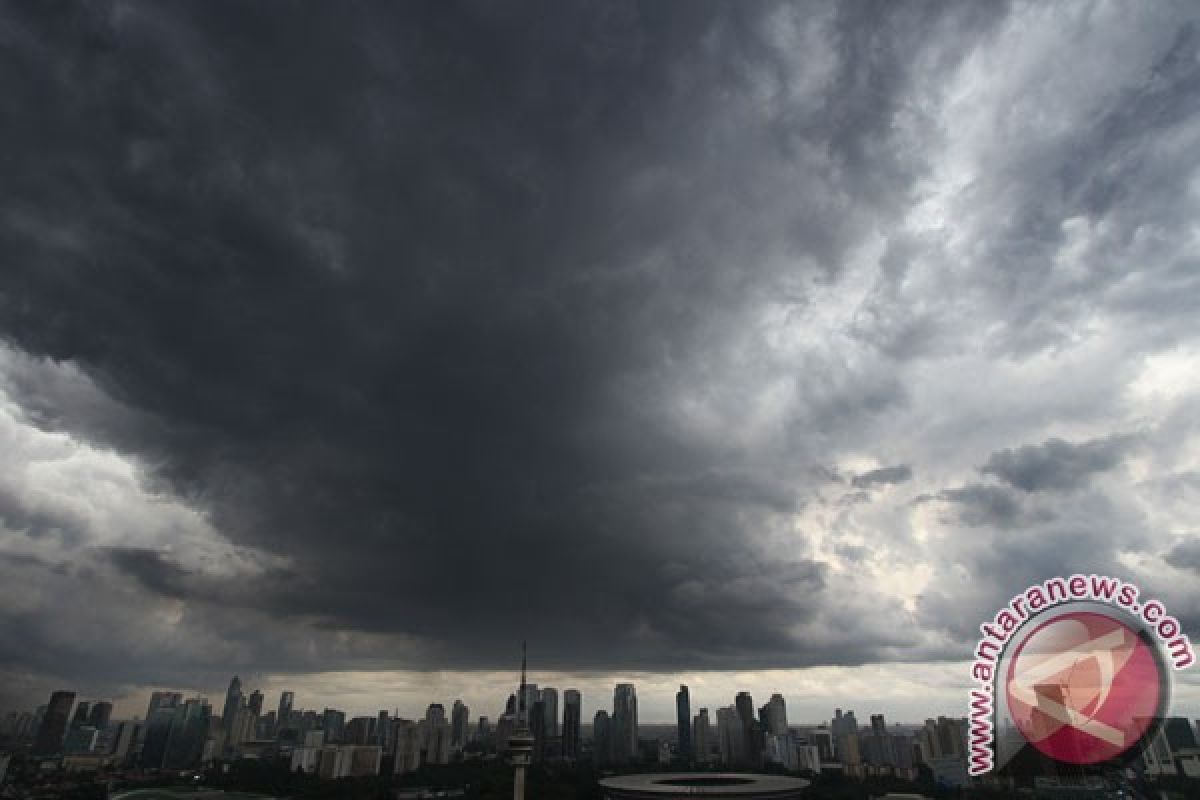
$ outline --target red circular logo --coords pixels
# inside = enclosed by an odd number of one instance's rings
[[[1164,696],[1162,668],[1150,646],[1128,625],[1106,614],[1080,611],[1064,613],[1035,628],[1018,646],[1008,669],[1006,692],[1011,715],[1026,740],[1047,756],[1071,764],[1093,764],[1118,757],[1137,745],[1155,722]]]

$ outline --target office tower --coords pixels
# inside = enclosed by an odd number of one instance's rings
[[[492,733],[489,718],[486,716],[480,716],[478,720],[476,735],[476,739],[484,750],[490,749],[490,741],[492,737]]]
[[[638,716],[636,691],[633,684],[621,683],[616,686],[614,692],[614,710],[612,718],[612,737],[613,761],[619,764],[626,764],[638,759]]]
[[[404,774],[418,770],[421,765],[421,754],[423,745],[417,723],[403,719],[397,719],[393,726],[393,736],[395,743],[395,749],[394,774]]]
[[[772,735],[785,735],[789,732],[787,718],[785,699],[777,693],[772,695],[766,706],[767,712],[767,721],[768,733]]]
[[[370,737],[370,728],[374,718],[366,717],[355,717],[348,722],[345,729],[345,739],[344,743],[349,745],[366,746]]]
[[[691,760],[698,765],[707,764],[709,757],[711,734],[711,727],[707,708],[700,708],[693,721]]]
[[[232,679],[228,687],[222,715],[222,725],[228,742],[236,721],[236,714],[242,703],[241,683],[239,677],[235,675]]]
[[[123,721],[118,724],[117,733],[113,740],[113,745],[111,753],[117,766],[124,766],[131,754],[133,743],[137,737],[140,725],[137,721]]]
[[[278,706],[277,721],[277,733],[279,729],[290,727],[291,723],[290,721],[294,700],[294,692],[290,691],[282,691],[280,697]]]
[[[175,708],[169,724],[169,730],[162,765],[164,769],[188,769],[199,765],[202,759],[205,743],[209,736],[211,712],[209,704],[201,697],[188,699],[183,706]]]
[[[378,713],[375,728],[375,739],[381,748],[383,753],[387,754],[391,754],[391,720],[386,710],[380,710]]]
[[[333,744],[340,743],[344,738],[345,713],[338,710],[326,708],[323,712],[321,726],[324,733],[324,740],[325,744]]]
[[[562,750],[563,758],[569,761],[576,761],[579,757],[580,750],[581,716],[581,695],[579,691],[574,689],[566,689],[563,696],[564,705],[563,714],[562,739]]]
[[[677,737],[679,757],[685,762],[692,762],[691,726],[692,722],[690,708],[690,695],[687,685],[681,685],[676,695],[677,727]]]
[[[545,737],[550,738],[560,736],[558,710],[558,694],[556,688],[546,687],[540,691],[540,699],[543,704],[544,724]]]
[[[90,704],[85,701],[81,701],[76,708],[71,723],[71,727],[79,727],[87,724],[90,710]]]
[[[594,717],[593,724],[593,759],[596,766],[604,766],[612,763],[612,723],[609,714],[603,710],[598,710]]]
[[[507,700],[504,714],[511,715],[515,719],[517,712],[517,698],[515,693],[509,695]]]
[[[858,725],[853,711],[847,711],[844,715],[841,709],[835,709],[835,715],[831,722],[830,730],[835,743],[839,741],[841,737],[848,735],[858,735]]]
[[[761,725],[756,718],[753,701],[749,692],[743,691],[737,694],[735,701],[735,706],[743,728],[742,735],[743,757],[744,763],[754,767],[760,766],[764,760],[765,742],[765,726]]]
[[[818,763],[832,761],[834,756],[834,736],[830,730],[821,728],[809,732],[809,743],[817,748]],[[820,772],[819,768],[813,771]]]
[[[94,704],[91,709],[88,719],[88,724],[96,729],[101,731],[107,727],[109,723],[113,706],[111,702],[102,701]]]
[[[522,648],[522,657],[521,680],[518,692],[519,703],[517,711],[516,728],[509,737],[507,746],[510,760],[514,768],[514,800],[525,800],[525,790],[526,770],[530,763],[534,744],[534,740],[528,729],[526,701],[528,697],[526,675],[526,647],[523,641]]]
[[[33,748],[33,755],[52,755],[61,752],[68,725],[70,713],[75,700],[75,693],[68,691],[57,691],[52,694],[45,714],[38,729]]]
[[[255,738],[261,740],[269,740],[273,738],[278,727],[276,710],[270,710],[260,717],[257,725]]]
[[[726,766],[739,765],[745,761],[744,749],[744,734],[745,726],[735,705],[717,709],[717,733],[721,764]]]
[[[261,691],[255,689],[249,696],[247,703],[248,708],[252,711],[256,719],[262,714],[262,709],[264,697]]]
[[[144,728],[144,739],[141,755],[141,764],[144,768],[157,769],[162,768],[167,746],[167,742],[175,712],[180,706],[161,705],[147,718]]]
[[[152,693],[147,712],[146,719],[149,720],[159,708],[173,709],[183,703],[183,695],[179,692],[171,692],[157,691]]]
[[[98,742],[98,730],[89,725],[72,725],[65,738],[63,748],[64,754],[87,754],[95,750]]]
[[[545,707],[543,701],[538,698],[529,713],[530,725],[530,732],[533,736],[534,744],[532,755],[532,761],[537,762],[542,761],[545,753],[547,736]]]
[[[460,699],[456,699],[452,707],[451,722],[451,747],[459,749],[463,748],[467,742],[469,719],[469,709]]]

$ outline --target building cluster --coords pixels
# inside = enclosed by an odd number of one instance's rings
[[[518,754],[526,763],[588,761],[605,770],[653,762],[687,768],[806,772],[839,771],[851,777],[891,776],[913,780],[924,766],[941,785],[967,785],[967,720],[942,717],[926,720],[923,726],[889,726],[882,715],[874,715],[862,726],[851,711],[836,710],[830,722],[806,727],[789,724],[785,699],[776,693],[758,707],[749,692],[739,692],[725,708],[693,710],[687,685],[677,692],[675,734],[640,737],[637,690],[632,683],[616,684],[611,708],[597,711],[585,738],[581,691],[522,683],[493,722],[483,715],[472,725],[468,707],[459,699],[449,707],[431,702],[421,719],[408,719],[382,709],[377,715],[348,718],[340,709],[307,710],[296,707],[294,692],[282,691],[276,708],[265,710],[262,691],[245,692],[236,675],[230,683],[218,716],[206,698],[166,690],[153,693],[144,719],[113,720],[110,701],[77,701],[74,691],[57,691],[35,712],[11,712],[0,718],[0,750],[21,750],[44,760],[58,759],[66,770],[125,769],[194,770],[221,760],[267,758],[324,778],[411,773],[426,765]],[[1143,755],[1146,774],[1200,776],[1200,750],[1190,721],[1171,717]]]

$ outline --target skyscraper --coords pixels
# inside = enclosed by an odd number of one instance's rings
[[[294,696],[294,692],[290,691],[282,691],[280,697],[278,706],[276,734],[280,730],[289,727],[290,719],[293,708]]]
[[[556,688],[546,687],[540,691],[540,699],[543,705],[545,737],[551,738],[559,736],[558,696]]]
[[[51,695],[50,700],[37,732],[32,752],[36,755],[52,755],[60,752],[66,734],[70,712],[75,700],[75,693],[68,691],[56,691]]]
[[[264,697],[261,691],[255,689],[249,696],[247,706],[252,712],[256,720],[262,713],[262,709]]]
[[[197,766],[202,759],[205,742],[209,735],[211,711],[210,706],[204,698],[199,697],[188,699],[183,706],[175,708],[170,723],[162,765],[166,769],[187,769]]]
[[[691,725],[690,696],[687,685],[681,685],[676,695],[677,729],[678,749],[680,758],[686,762],[692,761]]]
[[[786,735],[788,731],[786,705],[783,696],[777,693],[772,695],[766,706],[767,710],[767,717],[768,733],[772,735]]]
[[[467,742],[469,719],[469,709],[460,699],[456,699],[452,707],[451,726],[451,744],[453,748],[461,749]]]
[[[690,755],[692,762],[699,765],[708,763],[711,738],[711,726],[707,708],[701,708],[693,721],[692,749]]]
[[[156,691],[152,693],[147,712],[146,719],[148,720],[154,716],[155,712],[162,708],[173,709],[183,703],[183,698],[182,693],[178,692],[160,691]]]
[[[717,730],[720,758],[721,764],[727,766],[738,765],[744,762],[744,725],[735,705],[717,709]]]
[[[598,710],[594,717],[593,724],[593,761],[596,766],[605,766],[611,763],[613,747],[612,736],[612,722],[608,713],[604,710]]]
[[[241,683],[239,677],[235,675],[232,679],[227,690],[226,698],[222,714],[222,726],[228,740],[232,732],[236,721],[236,714],[242,703]]]
[[[339,710],[327,708],[323,710],[322,721],[322,728],[324,732],[324,740],[325,744],[341,743],[344,735],[345,717],[345,713]],[[437,708],[441,709],[440,704]],[[442,715],[444,720],[444,711]]]
[[[562,750],[563,758],[570,761],[575,761],[579,758],[581,723],[581,695],[579,691],[574,689],[566,689],[563,698],[564,703],[562,733]]]
[[[107,727],[109,723],[113,706],[111,702],[104,701],[93,704],[88,720],[88,724],[100,731]]]
[[[71,727],[79,727],[87,724],[89,716],[90,706],[89,702],[85,701],[80,701],[75,710],[71,723]]]
[[[753,767],[760,767],[763,761],[765,745],[765,726],[761,725],[756,718],[752,697],[749,692],[743,691],[737,694],[735,704],[742,727],[743,762]]]
[[[636,691],[633,684],[622,683],[616,685],[614,692],[614,710],[612,720],[612,737],[613,759],[616,763],[625,764],[635,760],[638,754],[638,719]]]

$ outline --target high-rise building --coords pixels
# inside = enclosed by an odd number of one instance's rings
[[[743,691],[736,694],[735,705],[742,727],[743,763],[756,768],[763,764],[765,745],[765,727],[756,719],[753,701],[749,692]]]
[[[767,719],[768,733],[772,735],[784,735],[788,733],[788,725],[785,701],[781,694],[776,693],[772,695],[766,706],[767,710]]]
[[[534,703],[529,715],[530,723],[529,728],[534,740],[532,755],[532,760],[537,763],[543,760],[547,745],[546,718],[544,703],[539,698]]]
[[[485,750],[490,747],[490,741],[492,737],[492,732],[488,716],[480,716],[478,720],[476,735],[476,739]]]
[[[681,684],[676,696],[677,726],[677,737],[679,757],[684,761],[689,762],[693,760],[693,754],[691,738],[691,726],[692,722],[690,708],[690,696],[688,687]]]
[[[605,766],[612,763],[612,752],[613,748],[612,733],[612,722],[608,713],[603,710],[598,710],[594,717],[593,724],[593,758],[595,766]]]
[[[235,675],[232,679],[227,690],[222,716],[222,726],[228,742],[236,721],[236,713],[243,703],[243,696],[241,690],[241,683],[239,677]]]
[[[564,705],[563,714],[562,739],[562,750],[563,758],[569,761],[576,761],[579,757],[580,751],[581,717],[581,695],[579,691],[574,689],[566,689],[563,696]]]
[[[349,745],[364,746],[368,745],[370,737],[372,724],[375,722],[374,718],[368,717],[355,717],[348,722],[345,728],[345,734],[344,743]]]
[[[146,768],[153,769],[162,768],[175,711],[182,706],[171,706],[163,704],[157,707],[147,719],[144,728],[144,739],[141,755],[141,765]]]
[[[612,737],[613,759],[616,763],[625,764],[636,760],[638,756],[638,716],[636,690],[633,684],[622,683],[616,685],[614,692],[614,710],[612,718]]]
[[[80,701],[76,707],[74,715],[71,722],[71,727],[79,727],[87,724],[90,710],[90,704],[86,701]]]
[[[45,714],[38,729],[32,753],[36,755],[52,755],[61,752],[68,725],[70,713],[75,700],[75,693],[68,691],[57,691],[52,694]]]
[[[279,730],[290,726],[290,719],[293,708],[294,698],[294,692],[290,691],[282,691],[280,697],[277,715],[277,735]]]
[[[384,754],[391,754],[391,720],[386,710],[380,710],[377,715],[374,739],[379,746]]]
[[[170,724],[162,766],[166,769],[189,769],[201,764],[205,743],[209,735],[211,712],[210,706],[204,698],[199,697],[188,699],[182,706],[175,709]]]
[[[744,733],[745,727],[735,705],[717,709],[717,726],[718,744],[721,764],[726,766],[739,765],[745,762]]]
[[[540,691],[539,697],[543,705],[544,727],[545,735],[548,739],[560,736],[558,709],[558,690],[549,686]]]
[[[700,765],[706,764],[709,759],[709,753],[711,745],[711,726],[707,708],[700,708],[693,721],[693,725],[691,759],[693,763]]]
[[[159,708],[173,709],[182,704],[183,700],[183,695],[179,692],[156,691],[152,693],[147,712],[146,719],[149,720]]]
[[[467,742],[469,721],[469,709],[460,699],[456,699],[452,707],[451,722],[451,738],[450,743],[452,748],[461,750]]]
[[[342,742],[344,735],[345,717],[345,713],[339,710],[327,708],[323,711],[321,728],[324,732],[324,740],[326,744],[333,744]]]
[[[113,706],[112,702],[102,701],[93,704],[88,719],[88,724],[100,731],[104,730],[108,725],[110,721]]]
[[[417,724],[413,721],[402,719],[397,719],[393,727],[393,737],[395,741],[395,751],[394,774],[403,774],[416,771],[421,765],[421,754],[424,747]]]
[[[253,712],[256,720],[262,714],[262,710],[264,698],[262,692],[258,690],[254,690],[249,696],[247,703],[248,708]]]

